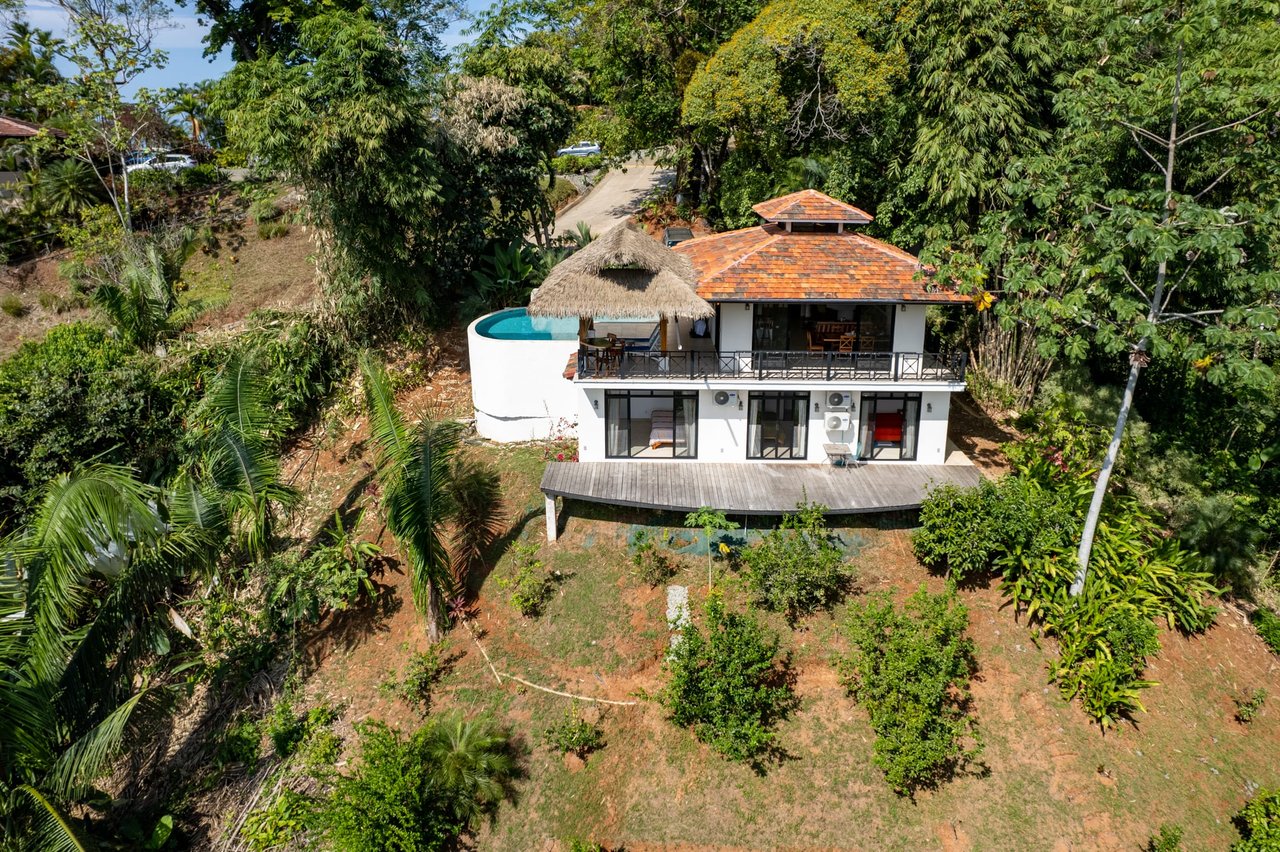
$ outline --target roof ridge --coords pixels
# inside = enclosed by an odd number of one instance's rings
[[[860,232],[846,231],[844,233],[849,235],[888,255],[907,260],[923,268],[924,264],[920,261],[918,257],[896,246],[866,235]]]

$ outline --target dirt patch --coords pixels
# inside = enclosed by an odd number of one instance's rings
[[[183,279],[188,287],[186,298],[201,300],[210,306],[191,327],[194,331],[233,327],[258,309],[288,310],[301,309],[313,303],[319,296],[312,257],[314,249],[309,229],[293,224],[285,235],[266,240],[259,237],[255,226],[246,225],[219,237],[223,246],[211,253],[196,251],[183,269]]]
[[[23,342],[42,338],[48,329],[60,324],[85,319],[93,314],[84,299],[73,294],[71,287],[58,273],[58,264],[67,259],[67,252],[56,252],[44,257],[15,266],[0,268],[0,299],[16,298],[21,307],[19,317],[0,311],[0,358],[10,356]]]
[[[1002,448],[1004,444],[1021,440],[1022,436],[1011,425],[997,421],[976,402],[969,393],[952,394],[948,428],[948,439],[958,448],[987,476],[994,477],[1005,474],[1011,469]]]

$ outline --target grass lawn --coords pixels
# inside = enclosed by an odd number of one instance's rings
[[[516,570],[511,552],[504,552],[480,586],[473,625],[498,670],[568,693],[640,702],[628,707],[581,706],[592,719],[598,712],[608,745],[583,762],[553,753],[542,741],[545,728],[565,713],[571,701],[509,682],[499,686],[465,630],[454,629],[449,644],[460,657],[438,691],[435,706],[495,715],[510,725],[526,752],[517,801],[505,804],[476,838],[481,849],[552,849],[572,838],[591,839],[610,848],[1139,849],[1164,821],[1182,825],[1187,849],[1225,848],[1236,836],[1229,819],[1257,786],[1280,786],[1280,707],[1268,705],[1248,727],[1233,720],[1232,696],[1259,686],[1280,696],[1280,659],[1270,654],[1237,612],[1228,609],[1208,635],[1188,640],[1167,632],[1148,676],[1162,683],[1143,696],[1149,713],[1105,736],[1046,682],[1046,664],[1055,652],[1006,608],[995,584],[960,591],[969,611],[979,666],[973,701],[985,744],[981,766],[913,800],[893,794],[870,759],[873,735],[863,711],[843,692],[830,661],[843,648],[838,627],[848,603],[788,628],[781,617],[765,616],[792,657],[800,706],[778,729],[786,757],[762,774],[724,759],[669,722],[650,696],[660,689],[667,636],[664,588],[650,589],[633,573],[626,546],[638,523],[655,523],[655,532],[678,529],[679,519],[572,506],[561,540],[539,550],[546,567],[563,575],[545,612],[539,619],[524,619],[511,607],[499,582]],[[420,620],[407,605],[364,638],[329,656],[312,682],[315,690],[344,700],[348,719],[375,715],[406,727],[417,722],[403,707],[369,687],[423,642]],[[922,583],[942,588],[911,556],[907,521],[863,518],[843,528],[858,578],[854,596],[886,588],[903,599]],[[513,537],[541,544],[540,449],[480,448],[502,468]],[[706,592],[706,564],[694,543],[673,582],[688,585],[695,617]],[[742,606],[746,597],[737,576],[722,579],[731,605]],[[407,595],[402,577],[388,580]]]

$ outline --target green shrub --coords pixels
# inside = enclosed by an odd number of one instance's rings
[[[921,526],[911,537],[917,559],[929,568],[943,571],[958,583],[993,570],[1001,557],[1013,552],[1034,555],[1071,543],[1078,534],[1079,524],[1070,505],[1057,491],[1043,488],[1036,481],[1009,476],[996,483],[985,481],[976,488],[960,489],[948,484],[932,490],[922,504],[919,517]]]
[[[844,562],[842,551],[825,524],[825,507],[817,504],[799,504],[795,512],[784,516],[779,528],[771,531],[759,542],[741,553],[744,575],[758,603],[768,609],[785,613],[792,623],[798,617],[830,606],[839,600],[851,578],[851,572]]]
[[[972,643],[965,635],[969,615],[951,587],[936,596],[922,586],[899,611],[886,593],[852,608],[844,629],[852,651],[838,664],[845,684],[855,699],[867,709],[876,738],[873,748],[874,760],[894,790],[902,794],[939,783],[980,752],[976,724],[967,712],[970,680],[976,668]]]
[[[786,673],[787,662],[779,657],[779,639],[762,628],[752,614],[727,611],[719,594],[712,594],[706,603],[704,628],[688,624],[664,664],[669,678],[659,698],[674,723],[682,727],[692,727],[695,736],[729,758],[757,762],[773,750],[776,736],[772,728],[794,703]]]
[[[542,614],[546,605],[554,594],[556,577],[545,569],[544,563],[536,557],[539,547],[535,544],[518,542],[513,545],[513,549],[516,566],[514,575],[510,578],[501,578],[498,583],[501,589],[510,590],[509,601],[514,608],[527,618],[535,618]]]
[[[184,409],[171,376],[163,373],[155,357],[137,352],[109,336],[101,327],[73,322],[51,328],[42,340],[25,343],[13,356],[0,363],[0,517],[22,510],[33,491],[55,476],[93,458],[110,463],[135,465],[143,479],[159,478],[172,469]]]
[[[295,713],[291,699],[283,698],[275,704],[265,722],[267,736],[271,740],[275,754],[281,758],[289,757],[294,753],[317,732],[333,723],[338,715],[334,709],[326,705],[317,706],[302,714]]]
[[[603,166],[603,155],[574,156],[565,155],[554,158],[552,165],[555,171],[560,174],[581,174],[599,169]]]
[[[376,587],[370,578],[374,562],[382,551],[373,543],[359,540],[354,534],[362,516],[358,516],[348,530],[335,512],[333,525],[326,530],[327,543],[303,558],[294,552],[271,557],[266,566],[267,580],[267,602],[276,625],[292,627],[302,622],[315,623],[329,612],[345,610],[365,596],[376,597]]]
[[[258,224],[257,231],[259,238],[263,240],[269,240],[279,238],[285,236],[289,233],[289,227],[288,223],[276,220]]]
[[[1265,643],[1274,653],[1280,654],[1280,617],[1272,610],[1266,607],[1260,606],[1250,615],[1250,620]]]
[[[658,587],[678,572],[678,563],[671,553],[667,551],[649,530],[639,528],[631,540],[632,562],[643,581],[651,587]]]
[[[349,852],[424,852],[452,848],[458,837],[507,795],[506,784],[516,770],[505,733],[484,721],[467,722],[455,717],[430,721],[407,739],[381,722],[365,722],[358,725],[361,757],[352,774],[337,778],[332,793],[317,803],[314,824],[329,848]]]
[[[1054,632],[1059,638],[1059,658],[1051,667],[1053,679],[1057,681],[1064,698],[1080,697],[1086,713],[1105,728],[1136,711],[1145,711],[1139,699],[1140,691],[1156,684],[1141,679],[1148,657],[1159,652],[1156,626],[1123,598],[1084,596],[1073,608],[1063,612],[1055,622]]]
[[[225,181],[225,176],[216,165],[209,163],[203,163],[176,173],[179,190],[185,193],[207,189],[216,186]]]
[[[579,194],[577,189],[572,182],[562,177],[557,177],[553,186],[548,187],[544,191],[547,201],[553,209],[559,209]]]
[[[1183,829],[1177,825],[1165,824],[1160,826],[1158,833],[1150,838],[1145,848],[1147,852],[1182,852]]]
[[[214,754],[214,765],[220,771],[232,765],[242,765],[251,771],[257,763],[261,754],[261,730],[259,724],[246,716],[241,716],[228,725],[219,741]]]
[[[575,702],[566,712],[562,718],[545,729],[544,740],[548,746],[563,754],[572,753],[581,758],[605,746],[603,733],[597,724],[590,722],[583,717],[580,710]]]
[[[425,716],[430,709],[432,692],[435,686],[450,670],[450,661],[445,655],[446,645],[442,642],[431,645],[426,652],[413,653],[399,678],[391,677],[379,685],[380,689],[402,699]]]
[[[1233,819],[1242,839],[1231,845],[1231,852],[1280,852],[1280,790],[1264,790],[1259,791]]]
[[[15,318],[20,318],[26,315],[28,310],[25,304],[21,298],[15,294],[8,294],[0,299],[0,309],[9,316]]]
[[[1238,696],[1233,699],[1236,709],[1236,720],[1246,724],[1254,720],[1261,710],[1267,698],[1267,691],[1262,688],[1256,688],[1246,695]]]
[[[286,847],[306,829],[312,808],[309,798],[285,788],[282,792],[267,804],[252,811],[247,815],[240,831],[240,837],[252,852],[265,852]]]

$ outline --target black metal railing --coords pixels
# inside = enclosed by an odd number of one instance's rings
[[[967,361],[962,353],[759,351],[629,351],[584,347],[579,350],[576,376],[580,379],[624,379],[628,378],[685,380],[722,379],[849,381],[963,381]]]

